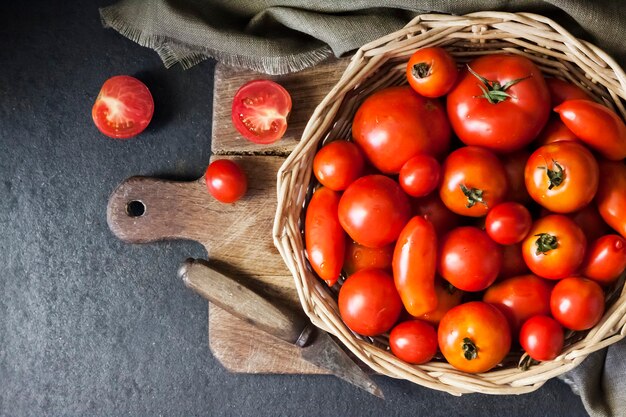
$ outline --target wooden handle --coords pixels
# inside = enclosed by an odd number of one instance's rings
[[[311,335],[313,328],[308,319],[302,314],[272,302],[234,280],[211,268],[204,261],[189,259],[180,268],[178,274],[183,280],[186,286],[192,289],[205,298],[232,314],[250,323],[266,332],[287,342],[300,346],[304,346]]]

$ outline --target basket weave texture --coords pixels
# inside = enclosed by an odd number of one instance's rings
[[[306,259],[302,230],[304,210],[316,181],[312,174],[312,161],[319,147],[327,141],[350,138],[352,119],[358,107],[367,96],[376,90],[390,86],[404,84],[406,63],[413,52],[422,47],[441,46],[447,49],[459,63],[464,63],[479,55],[505,53],[519,54],[531,59],[546,75],[562,78],[583,88],[595,99],[611,108],[626,119],[626,75],[616,62],[598,47],[574,37],[557,23],[540,15],[524,13],[479,12],[461,16],[430,14],[417,16],[402,29],[363,46],[356,53],[341,78],[316,109],[305,129],[299,144],[278,172],[278,206],[273,231],[275,244],[294,277],[302,307],[315,325],[334,335],[353,353],[376,372],[395,378],[405,379],[423,386],[457,395],[473,392],[493,394],[519,394],[534,391],[551,378],[571,370],[592,353],[626,337],[626,292],[624,288],[624,276],[607,294],[607,309],[601,321],[590,331],[569,333],[563,353],[554,360],[540,363],[525,369],[519,366],[521,352],[512,352],[500,366],[482,374],[468,374],[455,369],[445,361],[435,360],[423,365],[410,365],[398,359],[390,352],[385,338],[365,338],[350,331],[341,320],[335,294],[311,270]]]

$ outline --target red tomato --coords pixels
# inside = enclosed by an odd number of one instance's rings
[[[596,325],[600,320],[604,312],[605,304],[604,294],[600,285],[593,281],[583,277],[570,277],[560,280],[553,289],[550,302],[552,315],[558,322],[568,329],[580,331],[589,329]]]
[[[392,353],[400,359],[408,363],[415,364],[422,364],[431,360],[437,352],[437,334],[432,325],[419,320],[411,320],[400,323],[391,330],[389,337],[389,345]]]
[[[208,167],[205,173],[205,179],[208,190],[211,195],[219,201],[225,203],[232,203],[244,196],[247,190],[247,177],[239,165],[231,160],[222,159],[213,161]]]
[[[339,222],[337,213],[340,197],[339,193],[324,187],[315,190],[306,211],[305,226],[305,241],[308,258],[313,269],[321,279],[325,280],[329,286],[334,285],[340,275],[343,263],[345,250],[345,234]]]
[[[433,225],[422,217],[414,216],[403,229],[398,238],[394,252],[392,265],[395,284],[406,310],[413,316],[418,316],[433,310],[437,307],[437,297],[434,289],[437,255],[437,237]]]
[[[369,268],[386,269],[391,269],[394,245],[392,244],[379,248],[370,248],[359,244],[347,238],[346,245],[344,263],[343,268],[347,275],[351,275],[357,271]]]
[[[438,47],[426,47],[418,50],[412,55],[407,64],[406,75],[410,86],[419,94],[426,97],[440,97],[448,93],[453,87],[458,75],[455,59],[445,49]]]
[[[255,143],[264,144],[270,144],[282,138],[287,128],[287,119],[292,107],[291,95],[280,85],[270,80],[253,80],[240,87],[233,99],[231,116],[234,127],[245,138]]]
[[[603,285],[608,285],[616,281],[626,269],[626,240],[618,235],[605,235],[591,243],[587,249],[586,256],[581,268],[582,275],[595,281]]]
[[[438,186],[440,177],[440,166],[437,160],[432,156],[424,154],[418,154],[406,162],[402,167],[399,174],[399,182],[404,191],[408,194],[414,197],[422,197],[428,195]]]
[[[506,318],[498,309],[484,302],[476,301],[459,305],[451,309],[442,319],[438,328],[438,342],[442,353],[448,362],[454,367],[462,371],[472,373],[486,372],[502,361],[509,351],[511,343],[510,330]]]
[[[416,318],[426,321],[432,324],[437,325],[446,313],[451,309],[461,303],[464,293],[464,292],[456,288],[446,281],[439,277],[435,278],[435,291],[437,299],[437,307],[434,309],[422,315],[415,317]]]
[[[505,200],[518,202],[524,204],[528,204],[532,202],[532,200],[526,188],[524,177],[524,173],[527,160],[530,156],[530,152],[523,150],[507,154],[501,156],[501,160],[504,167],[508,186],[508,191]]]
[[[503,263],[500,271],[499,278],[506,278],[526,274],[529,270],[525,262],[522,253],[522,247],[521,242],[517,244],[503,246]]]
[[[599,185],[597,195],[595,200],[600,214],[604,221],[611,227],[626,238],[626,165],[622,162],[601,161],[600,166],[600,176],[602,180]]]
[[[626,158],[626,126],[621,118],[614,112],[601,104],[587,100],[570,100],[561,104],[554,109],[560,116],[564,124],[579,138],[590,147],[598,152],[607,159],[616,161]]]
[[[532,218],[529,211],[521,204],[514,202],[506,202],[493,207],[488,213],[485,220],[485,229],[487,233],[494,241],[503,245],[509,245],[521,242],[527,235],[532,225]]]
[[[574,134],[571,130],[570,131],[558,117],[551,117],[545,127],[535,141],[535,146],[539,147],[553,143],[563,141],[581,142]]]
[[[343,228],[353,240],[365,246],[376,248],[388,245],[397,239],[402,229],[410,218],[411,207],[407,196],[395,181],[385,176],[379,175],[370,175],[358,179],[348,187],[341,198],[339,205],[339,220]]]
[[[425,197],[417,199],[412,199],[413,214],[421,216],[432,223],[438,235],[442,235],[452,229],[462,224],[462,217],[448,209],[443,203],[436,192]]]
[[[556,78],[546,78],[545,80],[550,93],[551,101],[551,108],[553,108],[568,100],[579,99],[592,100],[590,96],[581,88],[569,82]]]
[[[534,275],[530,274],[506,279],[493,285],[488,288],[483,297],[483,301],[495,306],[504,314],[508,321],[513,336],[517,337],[519,330],[524,322],[532,316],[543,314],[544,315],[550,314],[550,298],[552,287],[551,283]]]
[[[567,217],[562,215],[549,215],[535,221],[528,235],[522,244],[523,257],[531,271],[541,277],[551,279],[560,279],[572,275],[576,271],[583,261],[587,243],[586,238],[580,227]]]
[[[357,272],[346,279],[339,292],[338,299],[339,312],[344,323],[355,332],[367,336],[374,336],[386,332],[393,326],[400,316],[402,309],[402,304],[393,282],[393,278],[383,270],[375,269],[366,269]]]
[[[525,179],[528,192],[535,201],[552,212],[559,213],[569,213],[583,208],[592,201],[598,189],[599,177],[599,169],[595,157],[583,145],[573,142],[556,142],[537,149],[528,160],[525,170]]]
[[[154,103],[151,93],[144,83],[133,77],[124,75],[110,77],[102,86],[92,109],[92,118],[97,128],[105,135],[113,138],[124,139],[139,135],[148,125],[152,118],[154,110]]]
[[[486,214],[490,208],[502,202],[507,192],[507,182],[505,170],[500,160],[491,152],[485,149],[474,146],[467,146],[453,151],[446,159],[442,168],[442,178],[440,190],[440,198],[447,207],[457,214],[474,217],[480,217]]]
[[[583,231],[588,240],[594,240],[609,232],[610,228],[602,218],[599,213],[596,204],[590,204],[580,210],[566,215],[571,218]]]
[[[531,358],[540,361],[552,360],[560,354],[563,348],[564,342],[564,332],[562,327],[556,320],[544,315],[538,315],[527,320],[523,325],[521,329],[519,339],[521,345]]]
[[[465,144],[480,146],[499,152],[509,152],[520,149],[530,143],[540,132],[548,120],[550,109],[550,96],[545,82],[540,70],[527,58],[517,55],[487,55],[472,61],[461,75],[460,80],[449,94],[447,100],[447,110],[453,130]]]
[[[344,190],[353,182],[363,174],[365,161],[362,153],[358,146],[351,142],[341,140],[337,140],[329,143],[321,148],[315,156],[313,162],[313,173],[321,184],[333,190],[338,191]]]
[[[414,156],[421,153],[425,153],[435,156],[440,156],[448,152],[451,133],[449,123],[444,109],[440,102],[434,99],[427,99],[417,94],[408,86],[387,88],[376,92],[368,97],[361,105],[355,115],[352,126],[352,134],[355,141],[362,149],[373,165],[383,173],[392,174],[397,174],[405,163]]]
[[[497,244],[483,231],[474,227],[466,226],[454,229],[446,234],[441,240],[439,247],[439,260],[437,265],[439,274],[457,288],[466,291],[480,291],[491,285],[499,274],[502,263],[502,248]]]

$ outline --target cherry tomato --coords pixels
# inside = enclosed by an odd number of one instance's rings
[[[340,199],[339,193],[325,187],[321,187],[315,191],[306,210],[305,225],[305,241],[307,254],[311,266],[321,279],[325,280],[329,286],[334,285],[340,275],[343,263],[345,250],[345,234],[339,222],[338,215],[338,207]]]
[[[522,253],[522,243],[503,246],[503,261],[499,276],[499,278],[507,278],[525,274],[530,271],[524,260]]]
[[[462,224],[462,217],[448,209],[443,203],[437,193],[433,193],[425,197],[417,199],[412,199],[412,207],[414,215],[420,215],[433,224],[438,235],[442,235],[452,229]]]
[[[574,84],[557,78],[547,78],[545,79],[551,98],[551,108],[553,108],[568,100],[579,99],[592,100],[590,96],[582,89]]]
[[[154,103],[151,93],[144,83],[133,77],[124,75],[118,75],[110,78],[103,84],[92,109],[92,117],[95,124],[101,133],[112,138],[124,139],[139,135],[148,125],[152,118],[154,110]]]
[[[387,269],[391,269],[394,245],[392,244],[379,248],[370,248],[359,244],[347,238],[346,245],[344,263],[343,268],[347,275],[351,275],[357,271],[368,268]]]
[[[519,339],[522,347],[528,354],[532,358],[538,361],[543,361],[555,359],[561,352],[564,344],[564,332],[562,326],[555,320],[545,315],[539,315],[531,318],[526,321],[521,328]]]
[[[605,304],[604,294],[600,285],[593,281],[583,277],[569,277],[559,281],[553,289],[550,302],[552,315],[560,324],[569,329],[578,331],[590,329],[600,321],[604,312]]]
[[[402,304],[393,282],[393,278],[385,271],[378,269],[366,269],[357,272],[346,279],[339,292],[338,299],[339,312],[344,323],[355,332],[367,336],[374,336],[386,332],[393,326],[400,316],[402,309]]]
[[[440,166],[437,160],[432,156],[424,154],[418,154],[406,162],[402,167],[399,174],[399,182],[404,191],[408,194],[414,197],[422,197],[428,195],[438,186],[440,177]]]
[[[474,146],[467,146],[453,151],[446,159],[442,168],[442,178],[440,190],[440,197],[444,204],[452,211],[458,214],[473,217],[480,217],[486,214],[490,208],[502,202],[507,193],[507,182],[505,170],[500,160],[491,152],[485,149]]]
[[[530,274],[509,278],[496,283],[488,288],[483,297],[483,301],[495,306],[504,314],[508,321],[513,336],[516,338],[523,323],[532,316],[541,314],[545,315],[550,314],[550,297],[552,289],[551,283],[534,275]]]
[[[435,156],[440,156],[448,152],[451,133],[449,123],[444,109],[440,102],[435,99],[428,99],[417,94],[408,86],[387,88],[376,92],[368,97],[361,105],[355,115],[352,126],[352,134],[355,141],[362,149],[367,157],[376,168],[385,174],[397,174],[405,163],[414,156],[421,153],[425,153]]]
[[[526,263],[533,273],[541,277],[551,279],[561,279],[573,274],[583,262],[587,242],[586,238],[580,227],[569,218],[562,215],[549,215],[535,221],[528,235],[522,244],[523,257]]]
[[[570,131],[558,117],[551,117],[545,127],[535,141],[535,146],[539,147],[553,143],[563,141],[581,142],[574,134],[571,130]]]
[[[406,75],[410,86],[419,94],[426,97],[440,97],[448,93],[453,87],[458,75],[455,59],[445,49],[438,47],[426,47],[418,50],[412,55],[407,64]]]
[[[572,213],[567,214],[583,231],[588,240],[594,240],[609,232],[610,228],[602,218],[595,204],[590,204],[582,209]]]
[[[604,221],[611,227],[626,238],[626,165],[622,162],[601,161],[600,166],[600,176],[602,180],[599,185],[597,195],[595,200],[600,214]]]
[[[624,159],[626,156],[626,126],[621,118],[614,112],[601,104],[587,100],[570,100],[562,103],[554,109],[560,116],[564,124],[579,138],[590,147],[600,153],[604,158],[615,161]]]
[[[365,161],[362,153],[358,146],[351,142],[341,140],[337,140],[329,143],[321,148],[315,156],[313,162],[313,173],[321,184],[333,190],[338,191],[344,190],[353,182],[363,174]]]
[[[586,256],[581,268],[582,275],[595,281],[603,285],[608,285],[616,281],[626,269],[626,240],[620,236],[614,235],[605,235],[590,243],[586,253]]]
[[[532,225],[532,218],[529,211],[521,204],[514,202],[506,202],[493,207],[488,213],[485,220],[485,229],[487,233],[494,241],[503,245],[509,245],[521,242],[527,235]]]
[[[442,319],[438,328],[438,341],[441,352],[449,363],[454,367],[462,371],[472,373],[487,372],[503,360],[509,351],[511,344],[510,330],[506,318],[498,309],[484,302],[475,301],[459,305],[451,309]]]
[[[439,260],[437,265],[439,274],[457,288],[466,291],[480,291],[491,285],[499,274],[502,263],[502,248],[497,244],[483,231],[475,227],[466,226],[454,229],[446,234],[441,240],[439,247]]]
[[[287,128],[287,119],[292,107],[291,95],[280,85],[270,80],[253,80],[240,87],[233,99],[231,116],[234,127],[243,137],[255,143],[262,144],[270,144],[282,138]]]
[[[433,326],[425,322],[418,320],[411,320],[400,323],[391,330],[389,337],[389,345],[393,354],[403,361],[413,364],[422,364],[431,360],[437,352],[437,334]]]
[[[407,224],[399,235],[394,252],[392,265],[395,284],[406,310],[413,316],[418,316],[433,310],[437,307],[437,298],[434,287],[437,256],[437,238],[435,230],[430,222],[419,216],[415,216]]]
[[[556,142],[537,149],[528,160],[525,170],[525,176],[526,186],[531,197],[538,203],[549,210],[556,213],[569,213],[581,209],[592,201],[598,189],[599,177],[599,169],[595,157],[583,145],[573,142]]]
[[[437,307],[434,309],[422,315],[415,317],[416,318],[426,321],[432,324],[437,325],[446,313],[452,308],[460,304],[462,300],[464,293],[463,291],[458,289],[448,282],[438,276],[435,280],[435,292],[437,299]]]
[[[500,158],[504,167],[508,186],[508,191],[505,200],[518,202],[524,204],[528,204],[532,202],[532,200],[526,188],[524,177],[524,173],[527,160],[530,156],[530,152],[523,150],[518,151],[503,155]]]
[[[411,207],[407,196],[395,181],[385,176],[379,175],[370,175],[358,179],[348,187],[341,198],[339,205],[339,220],[343,228],[353,240],[365,246],[376,248],[388,245],[397,239],[402,229],[410,218]]]
[[[447,100],[447,110],[453,130],[465,144],[480,146],[499,152],[509,152],[521,149],[531,142],[540,132],[548,120],[550,109],[550,95],[540,70],[527,58],[517,55],[499,55],[483,56],[471,62],[468,67],[460,76],[460,80],[449,94]]]
[[[239,165],[235,161],[224,159],[212,161],[205,172],[205,179],[208,190],[211,195],[219,201],[225,203],[231,203],[235,202],[245,195],[247,188],[247,177]]]

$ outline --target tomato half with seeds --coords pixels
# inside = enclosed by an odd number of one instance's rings
[[[243,137],[255,143],[262,144],[270,144],[282,138],[287,129],[287,121],[292,105],[291,97],[286,89],[277,83],[269,80],[253,80],[240,87],[233,99],[231,117],[234,127]]]
[[[92,109],[92,117],[96,126],[104,135],[118,139],[126,139],[137,135],[143,131],[151,121],[154,111],[154,102],[151,94],[146,85],[136,78],[124,75],[110,77],[102,86]]]
[[[591,280],[584,277],[569,277],[559,281],[552,290],[550,303],[552,316],[561,324],[568,329],[580,331],[589,329],[595,326],[601,320],[605,307],[605,300],[603,291],[599,284]]]
[[[430,361],[437,352],[437,332],[431,324],[418,320],[409,320],[396,325],[391,331],[389,337],[389,345],[393,354],[406,362],[413,364],[421,364]]]
[[[426,47],[418,50],[412,55],[407,64],[406,73],[409,84],[418,94],[427,97],[440,97],[448,93],[453,87],[458,75],[455,59],[444,49],[440,47]]]
[[[613,234],[603,236],[589,244],[586,256],[581,269],[583,275],[603,285],[608,285],[616,281],[626,269],[626,239],[618,235]]]

